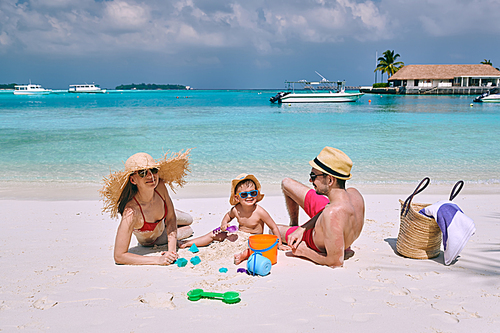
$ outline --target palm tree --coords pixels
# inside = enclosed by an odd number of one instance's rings
[[[398,54],[394,54],[394,50],[390,51],[391,50],[388,50],[383,53],[384,56],[378,58],[378,65],[375,70],[374,72],[378,71],[382,71],[381,72],[383,76],[383,73],[387,73],[388,77],[388,79],[395,73],[404,66],[404,63],[399,61],[397,62],[396,63],[396,59],[401,56]]]
[[[491,65],[492,67],[492,64],[490,60],[484,59],[485,60],[481,61],[481,64]]]

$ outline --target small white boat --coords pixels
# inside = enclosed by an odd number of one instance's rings
[[[316,72],[322,79],[320,82],[314,82],[305,80],[295,81],[285,81],[288,91],[286,92],[279,92],[276,96],[269,98],[272,103],[278,102],[279,103],[328,103],[355,102],[365,93],[357,92],[345,92],[345,81],[329,81],[322,76],[317,72]],[[295,84],[301,85],[301,90],[307,90],[307,92],[295,92]],[[328,89],[328,93],[324,91]],[[323,92],[319,92],[320,89]]]
[[[70,85],[68,91],[68,92],[73,93],[104,93],[107,91],[104,89],[102,89],[94,84],[80,84],[76,85]]]
[[[30,84],[24,85],[16,85],[13,93],[16,95],[46,95],[51,93],[51,91],[52,90],[43,88],[41,85],[37,85],[29,83]]]
[[[495,88],[491,90],[482,94],[474,99],[473,102],[479,102],[496,103],[500,103],[500,92],[499,88]]]
[[[500,93],[498,94],[492,94],[485,97],[480,100],[483,102],[496,103],[500,103]]]

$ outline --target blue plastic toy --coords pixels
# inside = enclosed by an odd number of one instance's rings
[[[260,253],[253,253],[249,258],[247,264],[247,268],[249,272],[253,275],[256,275],[265,276],[269,274],[271,270],[272,266],[271,261]]]
[[[219,272],[222,273],[227,273],[228,269],[224,267],[223,267],[219,269]]]
[[[190,261],[193,265],[196,265],[200,263],[201,261],[201,259],[197,256],[195,256],[191,258]]]
[[[189,249],[189,251],[193,252],[191,253],[195,253],[199,252],[199,250],[197,246],[195,245],[197,244],[192,244],[192,245]]]
[[[182,267],[186,266],[188,261],[184,258],[178,258],[175,263],[178,267]]]

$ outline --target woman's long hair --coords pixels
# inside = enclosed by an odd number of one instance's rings
[[[122,192],[118,201],[118,211],[120,215],[123,215],[123,213],[127,203],[133,198],[138,191],[138,190],[137,186],[131,183],[129,178]]]

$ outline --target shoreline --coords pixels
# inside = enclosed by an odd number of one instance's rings
[[[85,200],[100,200],[98,192],[102,185],[85,183],[39,182],[28,182],[24,183],[8,182],[0,182],[0,200],[29,200],[52,201]],[[188,183],[182,188],[176,187],[174,193],[169,187],[169,192],[172,199],[210,198],[228,197],[230,188],[228,184],[214,183]],[[351,184],[348,182],[346,187],[356,187],[363,195],[368,194],[386,195],[384,194],[397,194],[406,197],[410,195],[415,189],[419,182],[412,184]],[[466,183],[460,193],[464,194],[479,195],[500,194],[500,184],[474,184]],[[449,195],[454,185],[454,184],[431,184],[420,195],[430,194]],[[280,185],[261,182],[263,193],[268,196],[282,196]]]

